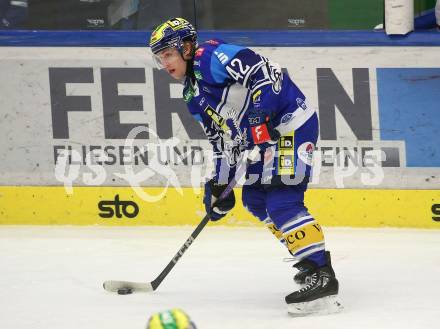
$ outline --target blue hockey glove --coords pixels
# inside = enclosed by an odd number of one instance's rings
[[[248,118],[252,137],[254,144],[264,147],[275,144],[280,137],[280,133],[274,128],[269,115],[263,111],[258,109],[251,109],[248,114]]]
[[[217,221],[223,217],[234,207],[235,203],[235,196],[233,189],[227,196],[227,197],[220,201],[215,204],[214,208],[211,208],[226,188],[228,184],[219,185],[212,179],[205,184],[204,195],[203,201],[205,206],[206,213],[211,214],[211,221]]]

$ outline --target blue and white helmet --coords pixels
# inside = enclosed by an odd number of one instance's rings
[[[154,29],[151,35],[149,44],[151,48],[152,53],[156,54],[162,50],[168,48],[172,47],[177,49],[181,54],[183,50],[184,41],[189,41],[193,42],[195,50],[198,46],[197,41],[197,33],[195,29],[186,19],[182,18],[173,18],[161,24]]]

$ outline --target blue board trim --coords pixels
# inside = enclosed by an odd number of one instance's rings
[[[359,46],[440,46],[440,33],[436,31],[416,31],[404,36],[387,36],[383,30],[373,31],[319,31],[315,30],[293,31],[253,31],[199,31],[199,37],[202,41],[214,38],[222,39],[230,43],[245,46],[301,47],[319,47],[342,46],[346,47]],[[146,45],[150,35],[150,31],[31,31],[1,30],[0,35],[0,46],[31,46],[42,47],[46,46],[61,47],[141,47]]]

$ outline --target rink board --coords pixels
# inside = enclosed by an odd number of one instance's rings
[[[210,146],[199,126],[187,111],[181,96],[182,86],[155,69],[145,45],[148,35],[141,31],[131,33],[115,32],[84,33],[51,31],[41,32],[0,32],[0,72],[9,78],[0,80],[0,185],[0,224],[65,225],[196,225],[204,214],[201,198],[190,186],[201,186],[212,160],[205,152]],[[293,78],[307,96],[310,105],[316,108],[320,119],[320,137],[314,155],[314,173],[305,201],[311,212],[324,226],[440,228],[440,156],[438,140],[440,129],[438,102],[440,95],[440,40],[437,33],[412,33],[404,37],[389,37],[381,32],[366,31],[324,32],[317,31],[291,32],[232,31],[221,34],[207,31],[200,34],[202,40],[214,37],[249,47],[279,63]],[[245,226],[260,225],[238,204],[222,225]],[[141,185],[148,202],[129,186]],[[131,140],[126,137],[139,127],[146,129]],[[73,185],[73,194],[68,194],[63,185]],[[161,195],[168,183],[171,189]]]
[[[190,188],[183,188],[180,193],[177,189],[145,188],[142,190],[151,198],[165,194],[153,202],[145,201],[128,187],[74,187],[71,194],[67,194],[63,187],[5,187],[0,187],[0,225],[93,225],[124,226],[158,225],[163,226],[186,225],[196,225],[204,215],[201,193]],[[440,228],[440,190],[403,190],[341,189],[311,189],[306,194],[305,202],[312,214],[325,226]],[[252,226],[261,225],[243,207],[239,201],[237,205],[219,225],[236,226]],[[237,200],[241,200],[241,189],[235,189]],[[101,217],[110,214],[109,208],[113,209],[113,217]],[[114,202],[117,194],[120,202]]]
[[[134,183],[152,187],[165,186],[171,174],[175,174],[179,186],[199,186],[204,178],[193,174],[196,166],[203,167],[210,164],[208,151],[213,149],[198,123],[189,113],[182,98],[182,86],[169,78],[166,73],[155,70],[146,48],[52,47],[0,47],[0,71],[9,78],[0,80],[0,97],[1,101],[0,132],[0,184],[7,186],[61,186],[69,179],[74,186],[131,186],[125,174],[131,171],[142,176]],[[313,188],[437,189],[440,185],[440,154],[437,141],[440,128],[438,101],[440,94],[440,46],[418,47],[368,47],[255,47],[257,51],[278,63],[287,70],[306,95],[310,106],[317,109],[320,122],[320,135],[315,155]],[[126,138],[137,129],[142,129],[133,140]],[[168,163],[173,173],[160,171]],[[67,153],[67,160],[61,155]]]

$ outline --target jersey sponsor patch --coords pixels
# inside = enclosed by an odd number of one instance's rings
[[[271,140],[270,135],[268,131],[267,126],[265,123],[259,125],[251,127],[252,139],[253,137],[254,144],[261,144],[267,142]]]
[[[299,159],[300,159],[306,164],[310,166],[312,165],[313,157],[313,153],[315,149],[315,147],[313,143],[309,142],[305,142],[298,147],[298,151],[297,152]]]
[[[208,105],[205,109],[205,113],[224,131],[228,131],[229,129],[227,125],[226,124],[226,120],[210,106]]]
[[[211,39],[209,40],[207,40],[206,43],[213,45],[217,45],[220,43],[218,41]]]
[[[194,85],[188,85],[188,86],[184,88],[183,94],[183,98],[186,103],[188,103],[195,97],[199,96],[200,94],[199,88],[197,82],[195,82]]]
[[[303,110],[307,110],[307,107],[305,101],[301,98],[297,98],[296,100],[298,107],[302,108]]]
[[[294,156],[292,155],[280,155],[279,159],[280,165],[280,170],[290,170],[286,173],[282,173],[285,174],[294,175],[292,174],[294,173],[289,171],[292,170],[294,165]]]
[[[288,248],[291,253],[295,256],[303,251],[316,245],[324,243],[324,237],[320,225],[313,221],[297,228],[295,228],[282,234],[286,242]]]
[[[203,53],[205,49],[201,47],[197,49],[195,53],[195,57],[199,57],[202,56]]]
[[[282,124],[286,124],[292,120],[293,118],[293,113],[288,113],[286,114],[281,118],[281,122]]]
[[[194,91],[193,89],[189,87],[188,89],[184,91],[183,96],[184,101],[187,103],[191,101],[194,96]]]
[[[294,141],[294,130],[293,132],[281,136],[278,142],[278,152],[279,158],[278,157],[277,175],[294,175],[295,173]]]
[[[259,107],[260,106],[261,98],[262,91],[261,90],[257,90],[252,96],[253,103],[255,107]]]
[[[293,150],[294,144],[294,138],[293,134],[292,134],[281,136],[279,143],[279,149],[282,150]]]
[[[194,74],[195,78],[198,80],[202,80],[203,78],[202,73],[200,71],[196,70],[195,69]]]

